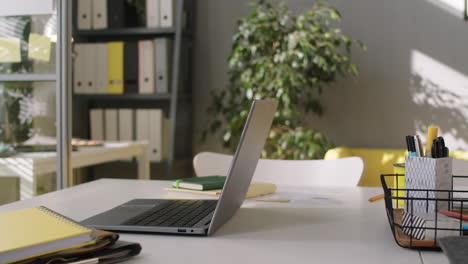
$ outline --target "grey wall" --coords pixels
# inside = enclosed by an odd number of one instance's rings
[[[356,79],[343,79],[326,90],[322,99],[327,111],[322,118],[308,116],[308,126],[322,131],[332,138],[337,145],[345,145],[355,147],[381,147],[404,148],[404,135],[418,133],[425,136],[427,126],[432,124],[439,125],[450,149],[468,149],[468,23],[462,19],[464,0],[329,0],[343,14],[342,27],[347,34],[364,42],[369,47],[366,52],[356,50],[353,54],[353,59],[360,69],[360,76]],[[194,56],[194,119],[195,128],[194,153],[207,150],[222,151],[219,138],[212,137],[205,143],[199,143],[199,133],[206,126],[207,116],[204,110],[210,101],[209,89],[225,89],[227,82],[227,73],[226,58],[230,50],[231,38],[234,31],[237,18],[248,14],[250,8],[246,5],[247,1],[211,0],[196,0],[196,26]],[[311,1],[299,0],[289,0],[287,5],[296,13],[311,7]]]

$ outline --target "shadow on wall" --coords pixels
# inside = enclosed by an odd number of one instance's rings
[[[468,39],[468,23],[463,18],[463,11],[460,7],[464,0],[419,0],[409,1],[403,0],[387,1],[357,0],[353,1],[327,0],[338,7],[343,15],[343,28],[346,33],[364,42],[369,47],[366,52],[353,57],[362,72],[356,81],[340,80],[337,89],[327,90],[323,102],[328,109],[323,118],[311,118],[309,125],[322,131],[333,138],[336,144],[352,147],[381,148],[405,148],[404,136],[414,132],[425,137],[428,125],[438,125],[449,146],[453,149],[468,150],[468,102],[468,59],[466,55]]]
[[[440,126],[443,134],[446,139],[453,147],[462,148],[466,150],[468,145],[468,135],[466,132],[468,129],[468,77],[464,74],[459,72],[419,51],[412,50],[411,65],[410,91],[412,102],[418,110],[419,116],[426,118],[416,120],[414,124],[417,133],[424,135],[428,126],[434,124]]]

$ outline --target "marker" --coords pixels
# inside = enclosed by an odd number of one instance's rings
[[[420,157],[423,157],[424,155],[423,145],[419,135],[414,136],[416,137],[417,144],[419,148]]]
[[[384,198],[384,194],[381,194],[374,196],[368,199],[369,202],[374,202],[376,201]]]
[[[426,140],[426,151],[425,156],[427,157],[431,157],[432,155],[431,151],[432,147],[433,140],[437,138],[438,134],[438,127],[436,126],[429,126]]]
[[[463,224],[462,227],[463,231],[463,235],[466,236],[468,235],[468,224]]]

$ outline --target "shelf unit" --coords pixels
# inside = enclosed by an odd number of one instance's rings
[[[148,28],[144,27],[124,28],[113,28],[94,30],[77,30],[76,11],[73,15],[73,38],[76,43],[118,41],[127,41],[145,39],[151,39],[159,37],[168,37],[173,39],[173,49],[170,89],[169,94],[121,94],[117,95],[103,94],[73,94],[73,119],[80,122],[74,122],[73,136],[80,137],[89,137],[89,109],[94,108],[158,108],[163,109],[164,114],[169,120],[168,159],[160,162],[152,162],[151,168],[164,168],[164,178],[160,174],[152,177],[157,178],[172,179],[178,177],[174,172],[176,162],[192,158],[192,144],[191,140],[192,122],[191,70],[192,28],[193,0],[174,0],[175,15],[174,20],[174,27],[166,28]],[[133,162],[118,162],[118,167],[127,166],[134,166]],[[185,170],[187,175],[191,174],[192,167],[188,166]],[[77,0],[73,2],[74,10],[77,10]]]

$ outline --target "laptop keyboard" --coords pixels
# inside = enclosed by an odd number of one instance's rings
[[[160,205],[156,206],[125,222],[123,225],[152,226],[177,227],[192,227],[215,209],[218,200],[171,200]]]

